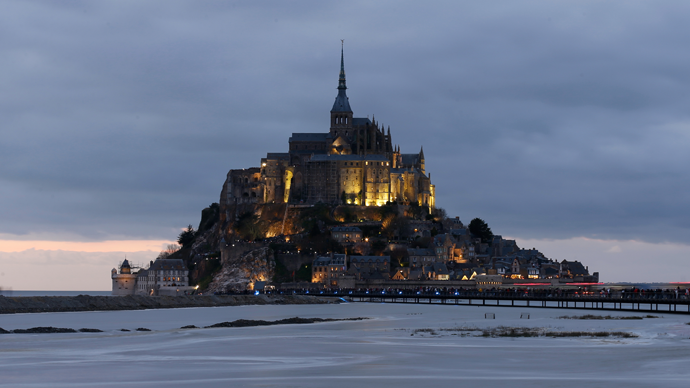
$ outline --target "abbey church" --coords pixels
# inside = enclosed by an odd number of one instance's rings
[[[373,119],[354,117],[346,92],[346,83],[343,53],[341,49],[341,64],[338,87],[338,93],[330,113],[330,131],[325,133],[293,133],[289,140],[289,153],[268,153],[261,161],[260,167],[229,171],[221,195],[221,201],[228,205],[247,203],[325,203],[334,204],[343,203],[366,206],[380,206],[388,202],[416,203],[432,210],[435,206],[435,188],[426,172],[423,149],[414,154],[402,154],[399,146],[393,146],[390,127],[386,130]]]

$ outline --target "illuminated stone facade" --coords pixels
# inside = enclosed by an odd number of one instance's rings
[[[112,289],[112,295],[120,296],[127,295],[134,295],[136,291],[136,281],[137,275],[133,273],[130,264],[126,258],[120,265],[120,272],[115,268],[111,269]]]
[[[190,294],[196,289],[188,285],[189,282],[188,271],[183,261],[179,259],[160,259],[152,260],[147,268],[134,267],[125,259],[121,265],[119,273],[115,268],[111,270],[112,288],[112,295],[149,295],[153,296],[164,295],[175,295]]]
[[[331,254],[331,257],[319,257],[313,261],[312,268],[312,283],[322,283],[326,285],[334,287],[343,286],[342,284],[346,276],[347,264],[347,256],[344,254]]]
[[[386,130],[374,119],[354,117],[347,98],[343,56],[341,52],[341,66],[337,96],[331,112],[330,129],[328,133],[293,133],[289,140],[289,148],[287,153],[268,153],[261,161],[261,167],[229,171],[221,196],[221,204],[228,205],[247,203],[325,203],[336,204],[343,203],[368,206],[380,206],[390,201],[413,203],[433,209],[435,205],[435,188],[425,170],[424,150],[411,154],[401,154],[399,146],[393,146],[390,127]]]

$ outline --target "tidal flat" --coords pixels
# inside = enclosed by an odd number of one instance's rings
[[[0,387],[29,387],[50,385],[55,387],[102,386],[152,387],[156,386],[255,387],[456,387],[465,385],[491,387],[682,387],[690,380],[690,370],[684,367],[690,360],[690,315],[657,314],[658,318],[626,319],[559,319],[573,310],[358,303],[320,305],[259,305],[148,310],[12,314],[0,316],[0,327],[8,331],[33,327],[94,328],[103,332],[0,334]],[[292,317],[330,319],[365,317],[369,319],[261,326],[182,329],[186,326],[207,327],[222,322],[241,320],[281,321]],[[585,333],[577,336],[481,335],[485,333],[510,333],[511,327],[518,333]],[[641,314],[612,312],[606,316],[618,317],[645,316]],[[589,333],[631,333],[631,337],[611,335],[585,335]]]

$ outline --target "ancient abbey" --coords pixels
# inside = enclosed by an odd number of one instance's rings
[[[299,203],[312,204],[321,202],[331,204],[342,203],[367,206],[380,206],[388,202],[413,203],[433,209],[435,205],[435,188],[426,172],[423,148],[417,153],[402,154],[399,146],[393,146],[390,128],[385,129],[373,119],[354,117],[346,92],[346,81],[344,67],[344,56],[341,49],[341,64],[337,95],[330,113],[330,131],[323,133],[293,133],[289,140],[289,151],[284,153],[268,153],[260,162],[260,167],[230,170],[222,190],[221,201],[226,205],[256,203]]]

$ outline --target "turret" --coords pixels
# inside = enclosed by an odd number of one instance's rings
[[[131,274],[131,267],[127,259],[125,259],[121,265],[120,268],[120,274]]]

